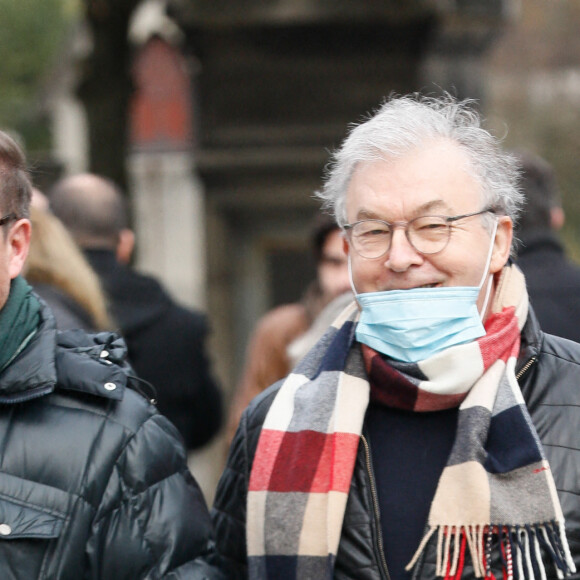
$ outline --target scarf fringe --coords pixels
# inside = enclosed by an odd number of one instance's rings
[[[527,578],[529,580],[546,580],[547,574],[542,558],[542,548],[553,562],[558,578],[564,578],[576,571],[567,541],[563,522],[552,521],[546,523],[521,526],[474,525],[464,526],[439,526],[431,527],[423,539],[412,559],[406,567],[407,572],[414,567],[432,536],[437,533],[437,548],[436,575],[447,580],[460,580],[463,571],[466,552],[470,554],[474,577],[494,580],[490,565],[494,551],[499,553],[502,564],[503,579]]]

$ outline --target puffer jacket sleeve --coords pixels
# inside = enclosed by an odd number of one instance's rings
[[[212,512],[212,517],[216,534],[217,554],[215,563],[227,576],[233,580],[247,577],[246,534],[246,502],[249,477],[249,471],[247,447],[247,413],[243,413],[237,431],[231,444],[227,464],[219,482]]]
[[[280,380],[255,398],[242,415],[237,430],[230,447],[227,463],[219,482],[212,512],[212,516],[216,538],[217,553],[209,559],[225,573],[227,578],[234,580],[247,577],[246,520],[246,507],[247,493],[251,469],[263,422],[270,406],[281,384]]]
[[[210,554],[214,548],[210,518],[202,493],[187,468],[185,452],[175,428],[161,415],[153,412],[121,449],[93,521],[91,536],[87,546],[87,557],[89,561],[90,578],[141,579],[176,578],[222,578],[217,571],[196,559]]]

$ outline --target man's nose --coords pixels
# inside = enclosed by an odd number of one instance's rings
[[[385,266],[390,269],[396,272],[405,272],[410,266],[422,263],[423,257],[415,249],[408,240],[405,229],[401,227],[396,227],[392,233],[390,247],[386,255]]]

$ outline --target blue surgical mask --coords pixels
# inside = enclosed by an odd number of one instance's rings
[[[481,319],[485,312],[491,289],[491,277],[487,274],[491,258],[497,225],[496,221],[484,272],[479,286],[468,286],[421,288],[364,293],[357,293],[351,276],[351,283],[361,310],[361,314],[356,330],[356,337],[359,342],[366,344],[375,350],[396,360],[413,363],[426,359],[450,347],[470,342],[486,334]],[[486,295],[481,316],[477,307],[477,300],[487,277]]]

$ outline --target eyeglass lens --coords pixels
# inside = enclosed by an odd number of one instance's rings
[[[426,254],[436,253],[443,250],[449,241],[450,233],[450,225],[445,218],[438,216],[422,216],[412,220],[405,225],[405,232],[410,243],[418,252]],[[386,223],[378,220],[367,220],[356,223],[351,230],[351,242],[356,250],[362,257],[375,258],[382,256],[388,251],[391,243],[393,228]]]

